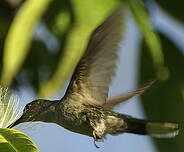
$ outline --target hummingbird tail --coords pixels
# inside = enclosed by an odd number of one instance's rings
[[[126,131],[126,132],[131,133],[143,135],[150,135],[154,137],[163,138],[171,138],[176,136],[179,132],[179,124],[175,123],[161,122],[151,122],[143,120],[132,118],[125,120],[126,124],[127,122],[128,127]]]

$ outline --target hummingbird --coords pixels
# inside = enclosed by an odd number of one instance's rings
[[[21,123],[38,121],[50,123],[55,123],[73,132],[89,136],[94,138],[94,145],[99,148],[95,142],[102,142],[107,134],[116,135],[123,133],[130,133],[142,135],[149,135],[157,137],[173,137],[179,133],[179,123],[163,122],[155,122],[138,119],[128,115],[123,114],[113,111],[113,108],[123,102],[137,95],[141,94],[152,85],[153,81],[133,91],[115,96],[108,99],[109,86],[115,73],[116,63],[119,45],[124,33],[124,22],[126,11],[126,7],[120,6],[114,10],[110,16],[106,18],[104,22],[95,29],[91,36],[86,50],[80,60],[75,69],[68,87],[64,96],[59,100],[52,101],[44,99],[38,99],[27,104],[24,109],[22,116],[9,126],[11,128]]]

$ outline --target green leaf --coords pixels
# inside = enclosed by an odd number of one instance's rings
[[[0,131],[0,151],[3,152],[39,152],[39,151],[35,143],[27,136],[23,133],[19,131],[13,129],[1,128]]]
[[[160,40],[158,36],[153,29],[148,15],[145,9],[140,0],[127,0],[129,5],[131,9],[131,11],[142,33],[149,48],[149,50],[151,54],[154,65],[158,73],[157,74],[158,79],[159,79],[163,80],[168,78],[169,73],[168,69],[164,66],[164,56],[163,54]]]
[[[90,35],[95,28],[108,16],[119,3],[118,1],[106,0],[99,1],[99,0],[88,1],[84,0],[79,1],[77,0],[73,0],[72,2],[72,6],[74,14],[75,14],[74,25],[71,29],[67,36],[66,43],[61,55],[59,64],[55,72],[51,78],[48,82],[43,82],[41,85],[39,95],[41,97],[47,97],[51,95],[55,92],[62,88],[74,68],[80,59],[84,51],[87,46]]]
[[[31,43],[33,30],[36,24],[40,19],[40,18],[45,11],[49,4],[52,0],[28,0],[26,1],[25,1],[21,8],[19,10],[12,23],[5,41],[4,51],[3,64],[3,70],[2,75],[1,82],[7,84],[5,85],[10,85],[14,77],[24,61],[28,53],[29,49],[28,49]]]

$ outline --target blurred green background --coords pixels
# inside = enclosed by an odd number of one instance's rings
[[[65,84],[83,53],[87,45],[91,32],[119,5],[127,5],[129,11],[133,16],[144,38],[140,46],[141,51],[138,68],[139,82],[142,84],[151,79],[157,79],[157,83],[141,97],[144,110],[148,119],[153,120],[166,121],[183,122],[184,114],[184,61],[183,52],[184,48],[178,47],[178,44],[183,40],[174,38],[161,29],[157,28],[152,23],[149,17],[153,15],[153,8],[157,3],[157,6],[163,9],[165,13],[182,27],[184,27],[183,18],[184,20],[183,11],[184,1],[180,0],[173,1],[169,0],[158,0],[154,1],[148,0],[143,1],[139,0],[79,0],[40,0],[39,2],[36,0],[0,0],[0,63],[1,85],[8,85],[17,90],[25,86],[30,86],[39,97],[49,97],[58,92]],[[184,135],[182,132],[175,139],[164,139],[163,143],[161,139],[153,139],[158,150],[162,152],[183,152],[184,146],[183,147]]]

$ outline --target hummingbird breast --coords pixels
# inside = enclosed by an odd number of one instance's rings
[[[89,119],[87,117],[86,113],[84,111],[84,106],[80,105],[71,104],[65,103],[63,103],[60,107],[57,124],[65,128],[66,129],[71,131],[77,133],[85,135],[92,137],[93,135],[93,129],[90,124]]]

